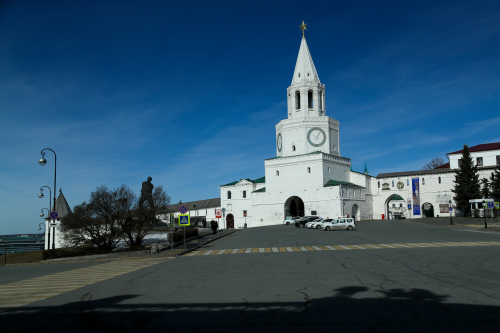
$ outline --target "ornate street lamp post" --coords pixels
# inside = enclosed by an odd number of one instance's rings
[[[42,158],[39,159],[39,164],[43,166],[47,163],[46,159],[44,157],[46,153],[43,151],[48,150],[49,150],[53,152],[55,156],[55,160],[54,177],[54,189],[53,204],[52,208],[55,209],[56,199],[56,176],[56,170],[57,158],[56,154],[53,150],[49,148],[46,148],[41,151]]]
[[[47,225],[47,249],[50,249],[50,227],[51,226]],[[47,212],[48,216],[50,214],[50,210],[46,208],[42,208],[41,211],[40,217],[42,217],[43,219],[44,215],[43,210],[46,209],[48,213]],[[40,223],[39,226],[38,230],[42,230],[41,229],[40,225],[44,224],[44,226],[47,222],[43,223]],[[50,204],[50,199],[49,202]],[[45,250],[45,247],[44,248]]]
[[[483,208],[483,212],[485,220],[485,229],[487,229],[487,224],[486,211],[486,207],[487,205],[485,200],[483,200],[482,204]]]
[[[44,158],[45,154],[45,150],[49,150],[53,152],[54,154],[55,159],[54,170],[54,187],[53,202],[52,209],[55,210],[56,202],[56,174],[57,170],[56,165],[57,167],[57,156],[55,152],[51,149],[50,148],[46,148],[41,151],[42,158],[39,159],[39,164],[43,166],[47,163],[46,159]],[[53,238],[52,249],[55,249],[55,229],[54,227]],[[49,243],[49,247],[50,249],[50,245]],[[50,229],[50,224],[49,227]]]
[[[51,199],[52,195],[51,192],[51,188],[47,186],[43,186],[40,188],[40,192],[38,195],[39,198],[43,198],[44,196],[43,192],[43,188],[48,188],[49,190],[49,203],[48,216],[50,216],[50,211],[51,213],[52,209],[53,208],[55,211],[55,200],[54,202],[54,206],[51,208]],[[47,249],[50,249],[50,225],[47,225],[48,235]],[[42,208],[42,212],[39,216],[44,217],[43,210]],[[46,209],[48,208],[43,208]],[[54,230],[54,232],[53,235],[55,232]]]

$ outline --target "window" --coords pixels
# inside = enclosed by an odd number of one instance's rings
[[[458,162],[458,166],[460,167],[462,163],[462,159],[459,159]]]
[[[409,179],[407,179],[407,186],[409,186]]]
[[[399,206],[401,209],[403,206],[403,204],[401,202]]]
[[[441,183],[441,177],[438,177],[438,181],[440,185]]]
[[[313,91],[309,90],[308,93],[308,108],[311,109],[313,108]]]
[[[392,183],[392,187],[396,186],[395,185],[395,181],[393,179]]]
[[[296,108],[297,109],[299,110],[300,108],[300,102],[301,104],[300,97],[300,93],[298,90],[295,94]],[[300,77],[300,74],[299,75]]]
[[[228,191],[227,194],[227,199],[231,199],[231,191]]]
[[[279,171],[276,171],[276,176],[279,176]]]
[[[378,188],[380,188],[380,181],[378,181]]]
[[[425,185],[425,178],[422,178],[422,185]]]
[[[247,210],[243,210],[243,217],[247,217]]]
[[[323,95],[321,91],[319,93],[319,109],[322,110],[323,110],[323,103],[322,101]]]
[[[245,198],[246,198],[246,191],[243,191],[242,193],[242,197]]]
[[[483,166],[483,157],[477,157],[476,160],[476,165],[479,166]]]
[[[499,165],[500,163],[500,155],[496,156],[496,164]]]
[[[329,166],[328,168],[328,172],[329,174],[331,170]]]
[[[308,173],[312,172],[311,171],[310,167],[308,167],[307,170]]]
[[[295,145],[292,145],[292,151],[295,151],[296,149]]]
[[[394,204],[393,202],[392,207],[395,208],[396,206],[395,202]]]

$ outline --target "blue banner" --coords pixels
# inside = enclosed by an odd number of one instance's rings
[[[412,186],[413,206],[413,215],[421,215],[420,204],[419,182],[419,178],[412,178]]]

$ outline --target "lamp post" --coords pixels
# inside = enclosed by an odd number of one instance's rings
[[[47,249],[50,249],[50,226],[47,225]],[[40,217],[42,217],[43,219],[44,215],[43,210],[46,209],[48,213],[48,215],[50,214],[50,210],[46,208],[42,208],[41,211]],[[42,230],[41,229],[40,225],[42,224],[46,225],[44,223],[40,223],[39,226],[38,230]],[[44,248],[45,250],[45,245]],[[45,223],[47,223],[46,221]]]
[[[487,229],[487,225],[486,210],[486,202],[484,199],[482,203],[483,208],[483,212],[485,220],[485,229]]]
[[[56,199],[56,176],[56,168],[57,158],[56,154],[53,150],[49,148],[46,148],[41,151],[42,158],[39,159],[39,164],[42,166],[44,166],[47,162],[45,158],[44,157],[46,153],[45,154],[45,150],[49,150],[53,152],[55,157],[54,179],[54,189],[53,204],[52,208],[55,209]]]
[[[49,203],[48,216],[50,216],[51,209],[53,208],[55,211],[55,200],[54,202],[54,206],[52,207],[51,206],[51,199],[52,195],[51,192],[51,188],[47,186],[43,186],[40,188],[40,192],[38,195],[39,198],[43,198],[44,196],[43,192],[43,188],[48,188],[49,190]],[[50,225],[48,225],[47,228],[48,232],[48,236],[47,249],[50,249]],[[43,209],[48,209],[46,208],[42,208],[42,212],[39,216],[44,217],[43,213]]]
[[[452,202],[453,201],[449,200],[449,204],[450,220],[450,225],[453,225],[452,214],[452,208],[451,210],[452,206]]]

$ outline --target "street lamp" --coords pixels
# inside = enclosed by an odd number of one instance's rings
[[[453,201],[449,200],[449,204],[450,220],[450,224],[453,225],[452,214],[452,202]]]
[[[47,249],[50,249],[50,226],[47,226]],[[42,208],[41,211],[40,217],[42,217],[43,219],[44,215],[43,210],[46,209],[48,213],[46,214],[50,215],[50,210],[46,208]],[[41,223],[40,222],[38,230],[41,230],[40,225],[44,223]],[[50,201],[49,199],[49,203],[50,205]],[[47,219],[46,221],[45,223],[47,223]],[[45,247],[44,248],[45,250]]]
[[[50,213],[51,205],[51,196],[52,198],[51,188],[47,186],[42,186],[40,189],[40,193],[38,195],[39,198],[43,198],[44,196],[43,192],[43,188],[48,188],[49,190],[49,211]],[[55,210],[55,200],[54,203],[54,207],[53,207]]]
[[[49,148],[46,148],[41,151],[42,158],[39,159],[39,164],[42,166],[44,166],[47,162],[45,158],[44,157],[46,153],[45,154],[45,150],[49,150],[53,152],[55,156],[55,160],[54,179],[54,189],[53,204],[52,208],[55,209],[56,199],[56,176],[56,168],[57,158],[56,154],[53,150]],[[43,193],[42,196],[43,198]]]
[[[482,203],[483,208],[483,212],[485,220],[485,229],[487,229],[487,225],[486,210],[486,202],[484,199]]]

